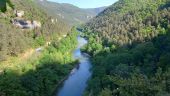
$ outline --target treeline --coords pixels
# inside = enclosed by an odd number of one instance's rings
[[[1,0],[0,3],[0,12],[4,12],[7,11],[7,5],[12,8],[14,8],[13,5],[10,0]]]
[[[170,61],[169,57],[170,53],[170,20],[170,2],[166,0],[120,0],[114,4],[104,11],[97,16],[83,27],[81,31],[85,32],[84,36],[88,38],[89,42],[83,50],[91,54],[93,67],[92,69],[93,73],[92,78],[89,82],[89,86],[86,91],[85,96],[166,96],[170,95]]]
[[[91,30],[91,31],[96,32],[99,37],[103,37],[101,39],[107,43],[111,43],[122,46],[122,45],[129,44],[131,45],[133,41],[137,42],[141,42],[147,40],[145,39],[150,39],[156,36],[160,33],[161,30],[162,34],[166,31],[161,27],[165,26],[160,24],[166,24],[167,21],[168,23],[169,15],[169,8],[164,8],[165,6],[169,4],[168,0],[142,0],[120,0],[120,1],[110,7],[101,13],[95,18],[85,25]]]
[[[13,67],[9,67],[5,68],[3,72],[1,72],[0,77],[0,96],[51,96],[55,94],[56,89],[66,77],[73,68],[77,62],[72,59],[72,52],[75,48],[77,45],[77,32],[74,30],[68,34],[68,36],[62,39],[61,42],[55,43],[58,41],[53,41],[48,47],[44,49],[41,54],[37,58],[36,55],[40,53],[33,54],[35,55],[26,62],[21,62],[21,64],[17,64],[17,65]]]
[[[6,2],[7,10],[4,12],[0,12],[0,55],[0,61],[3,61],[7,59],[7,57],[13,56],[17,56],[19,54],[24,52],[25,50],[30,48],[44,45],[46,42],[52,40],[52,39],[61,37],[63,34],[67,34],[69,32],[70,28],[69,26],[60,20],[55,24],[52,24],[50,15],[45,12],[38,7],[37,6],[33,1],[29,0],[5,0],[7,3]],[[24,11],[24,13],[25,13],[23,18],[26,20],[35,20],[40,21],[42,25],[41,28],[37,28],[33,30],[23,30],[13,25],[12,26],[11,20],[15,18],[16,16],[16,14],[14,12],[15,10]],[[9,2],[11,3],[9,5],[8,1]]]

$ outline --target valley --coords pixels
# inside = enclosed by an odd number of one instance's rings
[[[1,0],[0,3],[0,96],[169,96],[170,94],[170,23],[170,0],[122,0],[114,1],[111,6],[106,5],[102,7],[90,8],[80,8],[74,5],[67,3],[58,3],[57,1],[39,0]],[[90,4],[101,4],[97,1],[86,1]],[[79,1],[77,4],[84,1]],[[105,3],[104,0],[101,2]]]
[[[47,11],[49,15],[56,17],[54,18],[58,18],[66,22],[70,25],[73,26],[82,24],[86,22],[94,17],[99,13],[105,9],[107,7],[93,8],[89,8],[87,9],[83,8],[79,8],[71,4],[63,3],[50,2],[46,0],[40,1],[42,0],[36,0],[35,2],[43,9]]]
[[[82,96],[87,86],[87,82],[91,76],[91,74],[92,74],[90,70],[91,68],[91,64],[90,59],[86,53],[82,53],[80,49],[81,48],[85,45],[87,44],[87,40],[86,40],[83,38],[79,36],[77,37],[78,43],[77,47],[73,53],[73,58],[77,60],[79,60],[79,64],[73,69],[72,69],[71,73],[70,73],[68,78],[63,82],[63,86],[62,84],[60,89],[59,87],[59,91],[57,91],[56,96]]]

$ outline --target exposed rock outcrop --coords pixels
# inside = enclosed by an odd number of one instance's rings
[[[21,17],[20,18],[24,16],[24,11],[21,11],[15,10],[15,13],[17,17]]]
[[[41,28],[41,23],[38,21],[34,21],[36,20],[32,21],[26,20],[18,18],[14,18],[16,19],[12,19],[12,24],[20,28],[25,29],[30,29]]]
[[[67,35],[63,35],[64,38],[68,36]]]
[[[33,23],[32,24],[34,28],[41,28],[41,22],[35,20],[31,22]]]
[[[29,21],[31,20],[26,20],[22,17],[24,17],[24,11],[20,10],[21,11],[15,10],[14,12],[16,16],[17,17],[11,20],[12,24],[19,28],[26,29],[30,29],[41,28],[41,22],[35,20]]]
[[[51,21],[53,24],[58,22],[58,21],[57,17],[56,19],[51,19]]]

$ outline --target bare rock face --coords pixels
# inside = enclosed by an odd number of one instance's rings
[[[17,17],[21,17],[20,18],[24,16],[24,11],[21,10],[21,11],[16,10],[15,13]]]
[[[16,18],[12,20],[12,24],[16,26],[17,27],[24,29],[30,29],[41,28],[41,23],[38,21],[31,21],[17,18]]]
[[[11,23],[17,27],[23,29],[30,29],[41,28],[41,22],[35,20],[29,21],[31,20],[25,20],[24,17],[24,11],[20,10],[21,11],[17,10],[14,10],[14,14],[17,16],[15,18],[11,20]]]
[[[13,19],[11,21],[13,25],[15,25],[17,27],[22,28],[22,24],[21,26],[22,22],[24,25],[25,22],[23,20]]]
[[[35,28],[41,28],[41,22],[33,20],[35,21],[32,22],[32,26]]]
[[[7,4],[6,0],[0,0],[0,10],[1,12],[5,12],[7,9]]]
[[[67,35],[63,35],[64,38],[68,36]]]
[[[54,23],[54,19],[51,19],[51,22]]]

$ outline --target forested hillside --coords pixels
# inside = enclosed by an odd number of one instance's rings
[[[88,96],[170,96],[170,58],[169,60],[170,52],[170,4],[169,0],[120,0],[102,12],[83,27],[81,31],[85,32],[84,36],[88,38],[89,44],[82,50],[86,51],[92,55],[93,69],[92,67],[93,74],[92,78],[89,82],[89,86],[85,95]]]
[[[74,25],[78,25],[79,24],[84,23],[91,19],[95,16],[100,12],[104,10],[105,8],[106,7],[96,8],[91,8],[87,9],[79,8],[71,4],[64,3],[60,3],[52,2],[45,0],[38,0],[34,1],[38,4],[36,5],[40,5],[40,7],[48,12],[48,14],[49,14],[56,17],[57,18],[59,18],[65,21],[72,26]]]
[[[0,96],[51,96],[55,93],[56,89],[67,76],[73,68],[78,61],[73,60],[72,56],[72,52],[75,48],[77,44],[77,33],[74,27],[71,31],[71,28],[66,24],[62,20],[58,19],[57,22],[53,22],[50,20],[54,17],[49,16],[46,12],[42,10],[31,0],[3,0],[3,4],[0,0],[0,4],[4,5],[0,8],[0,24]]]
[[[63,34],[67,34],[68,31],[69,33],[70,28],[65,23],[60,20],[58,20],[57,24],[53,24],[51,21],[51,17],[47,16],[49,15],[47,14],[41,10],[30,0],[11,0],[11,4],[14,7],[9,6],[10,4],[7,1],[9,1],[9,0],[6,1],[7,10],[4,13],[0,12],[0,39],[0,61],[4,60],[9,56],[16,56],[20,53],[24,52],[24,50],[34,47],[40,46],[45,44],[46,42],[51,40],[52,39],[60,36]],[[21,20],[24,22],[29,20],[32,21],[36,20],[40,22],[41,22],[41,28],[37,28],[32,30],[26,29],[22,29],[15,26],[12,22],[12,21],[16,19]],[[16,10],[19,11],[24,11],[25,14],[24,15],[21,19],[17,17],[15,12]]]
[[[5,62],[0,62],[0,96],[52,96],[55,94],[56,90],[67,76],[74,67],[78,62],[72,59],[72,52],[75,48],[77,43],[77,39],[76,38],[77,34],[74,29],[71,31],[67,37],[63,39],[59,42],[57,40],[53,40],[49,46],[43,49],[43,51],[33,53],[30,57],[25,59],[24,57],[16,58],[12,58],[12,60]]]

